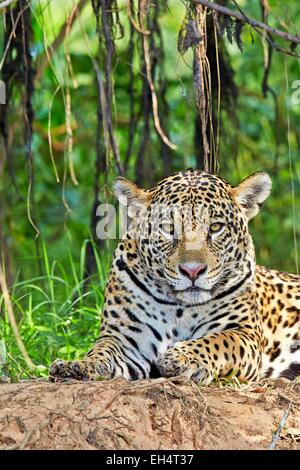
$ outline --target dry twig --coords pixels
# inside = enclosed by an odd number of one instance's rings
[[[274,450],[278,441],[280,437],[280,435],[285,425],[291,409],[292,405],[292,401],[291,400],[280,422],[276,431],[273,435],[271,444],[268,449],[269,450]]]
[[[7,312],[10,324],[12,328],[17,344],[26,363],[29,369],[32,370],[36,367],[31,360],[26,350],[23,342],[20,336],[17,324],[15,318],[10,298],[6,281],[4,270],[0,263],[0,285],[2,292]]]
[[[143,35],[142,39],[146,72],[148,82],[151,94],[152,102],[152,107],[154,123],[156,129],[161,138],[165,144],[169,147],[174,150],[177,148],[176,145],[171,142],[161,127],[158,111],[158,103],[157,96],[153,79],[151,71],[151,63],[149,47],[148,38],[146,35]],[[140,21],[142,25],[142,17],[145,11],[146,7],[144,4],[140,11]]]

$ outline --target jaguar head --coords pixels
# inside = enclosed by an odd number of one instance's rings
[[[260,172],[248,177],[237,186],[233,187],[218,176],[195,170],[188,170],[167,177],[150,190],[144,190],[124,178],[117,178],[115,185],[115,191],[120,200],[126,200],[130,210],[132,222],[130,230],[131,236],[135,238],[141,261],[147,271],[163,285],[166,285],[178,301],[182,303],[203,304],[215,298],[224,291],[254,276],[255,268],[255,254],[252,240],[248,227],[248,221],[257,214],[263,201],[268,197],[271,189],[271,179],[266,173]]]

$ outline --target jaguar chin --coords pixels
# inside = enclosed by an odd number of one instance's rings
[[[183,290],[175,290],[173,291],[176,298],[179,302],[184,304],[187,305],[202,305],[210,301],[212,297],[211,293],[212,291],[207,289],[201,288],[194,286],[193,286]]]

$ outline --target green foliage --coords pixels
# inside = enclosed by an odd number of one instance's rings
[[[50,261],[45,243],[42,244],[42,253],[41,258],[43,275],[21,281],[17,279],[12,288],[11,297],[13,307],[19,327],[19,331],[28,352],[37,369],[32,372],[36,375],[45,375],[49,364],[58,357],[64,357],[65,359],[80,358],[89,348],[98,335],[100,314],[103,302],[103,294],[107,272],[110,266],[110,259],[100,258],[95,246],[93,247],[97,262],[97,272],[88,279],[84,278],[84,269],[87,243],[87,239],[82,245],[79,256],[79,263],[76,262],[69,251],[68,255],[68,262],[64,266],[57,260]],[[20,354],[14,337],[11,331],[2,296],[0,302],[4,315],[0,319],[0,335],[1,339],[0,360],[0,366],[12,379],[26,376],[26,366]]]

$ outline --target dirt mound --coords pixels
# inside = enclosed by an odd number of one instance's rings
[[[300,449],[300,383],[274,382],[267,381],[237,390],[230,388],[208,387],[200,388],[188,380],[179,379],[159,379],[130,383],[123,379],[117,379],[107,382],[76,382],[55,384],[44,381],[0,385],[0,449],[194,449],[267,449],[271,444],[273,434],[280,430],[280,425],[284,425],[276,442],[276,449]]]

